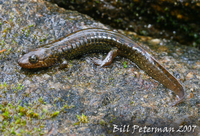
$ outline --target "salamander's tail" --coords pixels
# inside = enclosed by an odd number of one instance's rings
[[[171,105],[174,106],[182,102],[184,99],[186,95],[183,87],[179,81],[171,74],[170,74],[168,70],[166,69],[158,62],[152,57],[153,60],[156,65],[166,76],[167,77],[163,80],[162,84],[171,90],[177,95],[178,95],[179,99],[180,100],[178,100],[173,104]]]

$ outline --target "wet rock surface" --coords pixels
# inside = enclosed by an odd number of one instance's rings
[[[85,14],[89,15],[95,19],[100,21],[105,24],[107,24],[115,28],[119,28],[121,29],[134,31],[141,35],[151,36],[156,38],[160,37],[161,38],[172,39],[186,45],[195,47],[200,48],[200,33],[199,27],[200,25],[198,21],[200,16],[200,0],[160,0],[154,1],[148,0],[150,1],[142,0],[104,0],[75,0],[77,1],[71,0],[45,0],[55,3],[64,8],[78,11]]]
[[[164,40],[138,36],[132,32],[122,32],[138,42],[148,51],[176,77],[184,85],[187,95],[185,101],[181,104],[175,107],[169,106],[175,99],[174,93],[164,87],[141,70],[129,60],[118,56],[111,65],[105,68],[99,68],[93,64],[90,58],[95,57],[104,58],[105,54],[100,53],[88,54],[76,59],[70,60],[67,68],[63,69],[59,69],[59,64],[53,66],[49,68],[33,70],[23,69],[16,63],[24,48],[32,49],[36,48],[40,45],[49,43],[74,31],[86,28],[107,28],[102,24],[87,16],[74,11],[65,10],[55,5],[42,1],[30,1],[26,0],[16,1],[8,1],[0,0],[0,7],[1,11],[0,16],[0,112],[0,133],[4,135],[18,134],[21,135],[98,135],[127,135],[132,134],[133,125],[166,128],[174,127],[175,131],[181,125],[188,127],[196,128],[193,133],[181,133],[175,132],[171,135],[198,135],[200,122],[200,88],[200,66],[200,61],[199,51],[193,48],[184,47],[174,42]],[[130,132],[124,130],[123,132],[118,131],[113,133],[115,125],[126,127],[130,126]],[[134,134],[161,135],[168,135],[168,132],[164,133],[144,132],[138,132],[137,128]]]

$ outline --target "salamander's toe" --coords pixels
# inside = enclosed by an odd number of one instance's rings
[[[99,66],[104,62],[102,60],[98,59],[95,57],[93,58],[92,59],[93,63],[98,66]]]

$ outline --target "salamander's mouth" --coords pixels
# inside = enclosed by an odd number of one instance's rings
[[[28,64],[27,65],[27,61],[28,60],[24,59],[24,57],[20,57],[22,58],[18,59],[18,63],[20,66],[21,67],[26,68]]]
[[[56,58],[52,58],[40,59],[35,63],[31,63],[29,58],[30,56],[29,54],[25,54],[25,55],[21,57],[18,61],[18,63],[20,66],[20,67],[28,69],[32,69],[39,68],[49,67],[56,63],[57,61],[57,59]]]
[[[48,67],[47,66],[42,64],[40,60],[36,63],[34,64],[30,63],[29,61],[29,57],[28,57],[25,55],[23,56],[18,60],[18,65],[19,63],[20,67],[30,69],[37,68],[46,67],[44,66]]]
[[[46,51],[48,50],[44,48],[39,48],[37,49],[32,51],[26,54],[24,54],[20,59],[19,57],[18,64],[23,68],[32,69],[39,68],[48,67],[52,65],[56,62],[57,58],[53,58],[49,57],[49,55]]]

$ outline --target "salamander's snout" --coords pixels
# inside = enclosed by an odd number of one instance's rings
[[[48,67],[56,63],[57,62],[57,58],[56,57],[52,57],[51,55],[52,54],[48,52],[47,49],[43,48],[39,48],[35,50],[27,53],[25,54],[20,58],[19,57],[18,64],[23,68],[31,69],[38,68]]]
[[[46,56],[42,54],[46,54],[45,53],[44,49],[40,48],[40,49],[35,50],[27,53],[25,54],[20,58],[19,57],[18,64],[23,68],[29,68],[27,69],[33,68],[37,68],[44,67],[43,61],[41,60],[44,60],[44,56]]]
[[[25,64],[26,66],[28,62],[28,58],[24,58],[22,55],[22,57],[18,59],[18,63],[22,68]]]
[[[20,58],[18,59],[18,63],[21,67],[26,68],[34,68],[37,64],[39,61],[39,60],[38,56],[33,54],[30,52],[24,55]]]

